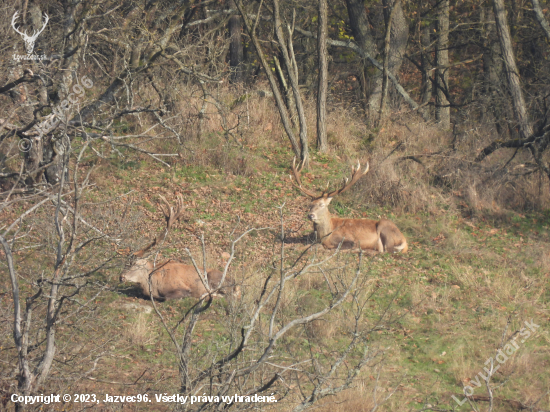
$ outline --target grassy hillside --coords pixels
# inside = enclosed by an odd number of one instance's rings
[[[91,186],[83,195],[81,210],[88,224],[107,233],[79,256],[74,267],[75,273],[85,273],[102,261],[109,262],[83,281],[78,293],[70,297],[58,323],[56,356],[51,375],[43,387],[43,393],[87,393],[120,395],[181,393],[182,381],[174,341],[181,345],[196,299],[156,302],[155,307],[134,286],[117,282],[129,252],[143,246],[161,230],[165,222],[158,208],[160,194],[173,201],[178,193],[184,195],[185,211],[154,258],[160,261],[169,258],[191,263],[190,256],[209,267],[222,268],[230,258],[232,240],[252,228],[237,244],[228,272],[243,286],[241,300],[216,299],[189,333],[189,351],[186,355],[194,375],[236,346],[266,283],[277,285],[281,268],[288,273],[295,271],[278,303],[270,302],[262,310],[249,347],[236,362],[242,368],[259,357],[268,340],[270,314],[278,307],[274,329],[328,306],[358,273],[350,295],[332,311],[292,329],[276,344],[268,368],[259,370],[254,378],[263,383],[275,369],[279,375],[276,393],[280,402],[261,404],[261,409],[287,411],[298,405],[340,355],[350,349],[339,370],[322,385],[340,386],[368,348],[362,367],[347,388],[319,401],[317,410],[334,412],[372,410],[377,403],[380,411],[423,410],[473,410],[467,402],[459,408],[451,395],[462,401],[462,386],[471,385],[477,410],[489,410],[487,386],[477,375],[512,338],[518,345],[491,378],[495,411],[514,411],[531,405],[536,410],[550,410],[549,337],[550,216],[544,192],[537,192],[536,182],[499,188],[472,179],[475,169],[444,183],[437,180],[448,163],[461,161],[459,155],[442,154],[446,161],[419,158],[447,144],[449,136],[419,126],[395,124],[377,132],[374,140],[357,125],[342,119],[332,124],[332,152],[327,155],[313,154],[303,182],[317,188],[337,184],[357,158],[371,160],[371,172],[349,192],[332,202],[330,211],[342,217],[390,218],[408,238],[410,248],[408,254],[373,254],[333,253],[312,246],[311,224],[306,218],[308,200],[292,187],[288,175],[292,154],[273,113],[268,112],[237,137],[228,139],[214,130],[197,141],[190,139],[183,148],[153,141],[155,150],[181,153],[162,164],[143,153],[113,149],[105,142],[95,148],[104,158],[89,150],[81,160],[79,176],[89,173]],[[52,209],[44,205],[24,223],[32,239],[14,255],[24,298],[33,295],[41,274],[51,274],[55,229],[51,221]],[[0,340],[5,407],[14,407],[6,398],[13,390],[17,360],[12,338],[13,301],[8,277],[2,274],[2,332]],[[172,410],[176,404],[167,402],[118,404],[99,402],[102,410],[159,410]],[[23,201],[3,210],[3,220],[11,221],[31,204]],[[83,404],[50,405],[44,410],[82,410]],[[36,306],[37,341],[40,346],[43,306]],[[529,337],[518,334],[528,320],[539,326]],[[476,150],[471,141],[463,140],[464,150]],[[349,346],[355,335],[363,337],[356,346]],[[239,383],[243,391],[250,390],[244,377]],[[414,141],[408,139],[410,127],[416,132]],[[209,392],[205,387],[195,387],[196,393]],[[280,239],[285,232],[284,252]]]

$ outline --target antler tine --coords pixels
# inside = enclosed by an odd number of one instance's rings
[[[167,229],[170,229],[173,223],[182,215],[183,211],[183,198],[181,194],[176,198],[176,207],[174,208],[171,206],[164,196],[160,195],[159,196],[164,204],[161,204],[160,207],[165,217],[167,224]]]
[[[183,213],[184,206],[183,203],[183,198],[181,194],[177,196],[176,201],[176,206],[171,217],[171,220],[170,225],[180,217]]]
[[[170,205],[164,196],[160,195],[159,196],[160,198],[163,203],[164,204],[160,204],[159,207],[163,213],[165,218],[167,221],[168,222],[171,212],[171,208]]]
[[[369,162],[367,161],[366,167],[362,174],[362,175],[366,175],[364,174],[368,173],[369,169]]]
[[[154,238],[154,240],[148,245],[134,253],[135,256],[140,257],[144,255],[144,253],[153,247],[164,242],[165,239],[174,222],[180,217],[183,211],[183,198],[181,194],[177,197],[175,210],[169,203],[164,196],[160,195],[159,196],[163,203],[159,205],[159,207],[163,213],[166,221],[166,226],[162,232]]]
[[[333,197],[346,191],[352,186],[364,175],[369,171],[369,163],[367,162],[365,170],[361,171],[360,163],[358,160],[357,167],[352,166],[352,173],[351,180],[348,181],[348,177],[344,178],[343,184],[341,188],[329,193],[325,194],[326,197]]]
[[[329,189],[330,183],[330,181],[327,181],[327,184],[325,188],[322,192],[320,196],[321,197],[325,197],[325,196],[327,193]]]
[[[300,172],[304,166],[304,162],[301,162],[298,169],[296,167],[296,157],[294,157],[292,166],[291,168],[296,182],[295,184],[293,180],[291,175],[291,183],[299,190],[304,194],[309,197],[313,199],[319,197],[315,192],[309,190],[302,187]]]

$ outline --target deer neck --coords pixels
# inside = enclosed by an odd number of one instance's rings
[[[319,215],[318,214],[318,219],[314,224],[314,229],[317,233],[317,237],[320,241],[331,233],[332,233],[333,229],[332,219],[330,214],[327,209],[326,211]]]

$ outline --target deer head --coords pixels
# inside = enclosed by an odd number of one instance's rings
[[[16,10],[13,16],[11,24],[13,28],[16,32],[22,36],[25,43],[25,47],[28,55],[30,55],[33,53],[35,42],[37,38],[42,32],[45,28],[49,20],[49,16],[44,12],[45,20],[42,27],[39,31],[34,30],[32,36],[27,35],[26,30],[24,33],[18,30],[15,24],[19,14]]]
[[[334,197],[346,191],[352,186],[364,175],[369,172],[369,164],[368,161],[365,168],[362,172],[359,160],[356,167],[352,167],[351,179],[344,178],[342,186],[338,189],[329,192],[329,182],[323,192],[319,194],[304,188],[301,181],[301,171],[303,167],[303,162],[296,168],[296,158],[293,159],[292,170],[294,179],[291,178],[292,184],[304,194],[312,199],[312,200],[308,214],[308,218],[315,223],[318,223],[330,218],[330,214],[328,211],[328,206]]]

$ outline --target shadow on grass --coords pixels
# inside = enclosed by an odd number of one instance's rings
[[[143,294],[139,285],[119,285],[117,290],[120,295],[131,298],[137,298],[141,300],[150,301],[150,297]],[[159,302],[163,302],[167,299],[155,299],[155,301]]]

